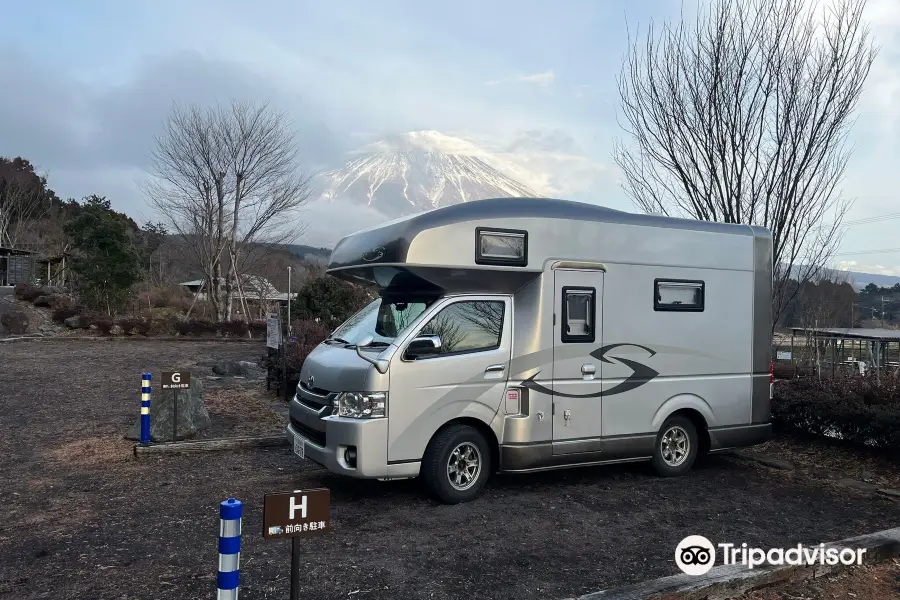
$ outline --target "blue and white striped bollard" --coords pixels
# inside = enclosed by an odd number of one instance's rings
[[[142,374],[141,397],[140,438],[140,444],[145,445],[150,443],[150,425],[151,389],[151,373],[147,372]]]
[[[230,498],[220,503],[219,561],[217,579],[217,600],[237,600],[238,595],[242,508],[242,502],[234,498]]]

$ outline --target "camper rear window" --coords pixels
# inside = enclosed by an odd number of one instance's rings
[[[700,312],[704,310],[705,296],[705,285],[704,281],[690,280],[655,279],[655,289],[654,310],[660,311]]]
[[[595,342],[595,289],[584,287],[563,287],[562,325],[561,342]]]

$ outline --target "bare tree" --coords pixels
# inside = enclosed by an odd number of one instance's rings
[[[459,323],[454,321],[453,315],[448,315],[446,311],[442,311],[423,327],[421,331],[422,335],[436,335],[441,338],[442,346],[442,352],[446,353],[454,351],[465,336],[465,332],[462,331]]]
[[[501,338],[503,318],[505,309],[505,303],[496,301],[476,301],[474,302],[459,303],[459,316],[478,331],[489,337],[499,340]]]
[[[841,221],[850,204],[838,190],[851,152],[844,144],[865,81],[877,51],[871,43],[869,29],[861,22],[866,0],[838,0],[818,14],[806,0],[713,0],[707,9],[701,9],[692,28],[683,20],[663,26],[658,34],[651,24],[644,41],[635,40],[624,62],[618,85],[626,129],[635,146],[616,143],[615,158],[624,174],[624,189],[640,209],[674,216],[764,226],[772,232],[774,248],[773,325],[790,299],[790,277],[802,283],[815,279],[829,261],[841,237]]]
[[[49,207],[45,200],[44,189],[29,182],[24,183],[15,179],[0,179],[0,246],[17,247],[31,230],[36,220],[40,219],[47,211]]]
[[[263,243],[282,245],[303,232],[303,225],[293,221],[293,211],[302,205],[310,195],[310,176],[298,169],[298,149],[289,131],[286,116],[271,109],[267,104],[255,105],[234,102],[227,108],[202,109],[195,106],[173,109],[162,135],[157,137],[151,172],[154,177],[145,187],[146,194],[161,215],[165,216],[190,250],[204,275],[216,319],[230,321],[236,280],[234,273],[239,271],[243,249]]]

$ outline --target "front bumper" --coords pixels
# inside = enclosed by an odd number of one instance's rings
[[[290,421],[286,429],[286,437],[291,446],[297,436],[305,441],[305,456],[335,473],[360,478],[393,478],[397,469],[387,463],[388,420],[384,418],[372,419],[355,419],[331,416],[329,406],[310,401],[316,397],[304,397],[305,403],[295,397],[291,400],[289,409]],[[345,460],[345,451],[349,448],[356,448],[356,463],[354,467]]]

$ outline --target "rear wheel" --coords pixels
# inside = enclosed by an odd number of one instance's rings
[[[467,425],[452,425],[438,432],[431,441],[423,458],[421,474],[427,489],[432,496],[446,504],[455,504],[475,499],[482,491],[490,475],[491,456],[489,446],[483,435],[476,429]]]
[[[692,422],[684,416],[674,415],[665,421],[657,435],[652,462],[655,470],[659,475],[667,477],[684,475],[691,468],[697,456],[699,447],[699,441],[696,429]]]

